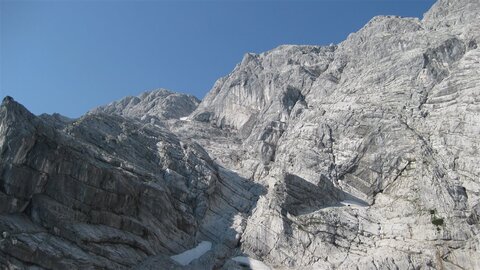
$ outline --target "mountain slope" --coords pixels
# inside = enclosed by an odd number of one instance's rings
[[[323,269],[329,267],[350,269],[355,265],[362,269],[392,267],[407,268],[412,266],[478,269],[478,224],[472,224],[472,218],[478,215],[479,199],[477,136],[480,127],[478,105],[480,58],[478,46],[480,7],[478,1],[440,1],[428,12],[423,20],[390,16],[375,17],[362,29],[337,46],[321,47],[284,46],[259,55],[248,54],[232,73],[219,81],[191,117],[235,130],[244,141],[244,151],[234,168],[268,187],[268,193],[261,197],[242,237],[242,251],[275,265],[306,266]],[[368,203],[369,207],[331,208],[331,201],[310,203],[316,206],[298,215],[290,203],[309,205],[305,190],[298,194],[290,188],[287,179],[296,178],[295,186],[303,186],[309,183],[322,188],[316,197],[325,197],[321,193],[336,194],[337,200],[356,200]],[[451,249],[445,247],[445,242],[454,243]]]
[[[226,216],[248,212],[253,196],[242,189],[252,189],[253,184],[240,180],[234,181],[227,187],[222,187],[224,170],[220,171],[207,154],[198,144],[179,141],[176,136],[161,127],[107,114],[89,114],[69,124],[61,131],[28,112],[24,107],[7,96],[0,107],[0,150],[1,154],[0,231],[4,233],[0,248],[0,264],[2,268],[15,267],[38,267],[48,269],[86,269],[127,269],[156,254],[178,253],[195,242],[195,234],[209,228],[209,219],[222,219],[209,210],[213,207],[222,209],[221,215]],[[231,232],[224,232],[223,237],[218,236],[218,244],[234,241],[235,233],[233,228]],[[225,192],[234,192],[240,195],[225,197]],[[224,201],[233,200],[230,207],[224,206]]]
[[[384,16],[376,17],[340,44],[329,46],[306,46],[286,45],[258,55],[248,53],[230,75],[219,80],[198,107],[194,99],[162,90],[131,97],[94,110],[78,120],[34,116],[8,97],[0,108],[0,229],[6,235],[0,244],[0,266],[37,267],[50,269],[79,268],[194,269],[242,269],[252,257],[251,265],[283,269],[480,269],[480,229],[480,154],[480,47],[480,3],[476,0],[439,0],[421,19]],[[185,267],[168,258],[196,247],[202,241],[212,242],[212,249]]]
[[[187,116],[196,109],[200,101],[194,96],[176,93],[170,91],[165,89],[159,89],[152,91],[143,93],[136,97],[126,97],[118,101],[115,101],[107,105],[93,109],[90,113],[100,113],[100,112],[119,115],[127,117],[142,118],[145,120],[148,118],[154,117],[162,119],[178,119]]]

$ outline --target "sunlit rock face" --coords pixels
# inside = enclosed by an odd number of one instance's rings
[[[480,269],[480,47],[480,3],[476,0],[440,0],[420,19],[389,16],[376,17],[340,44],[328,46],[282,46],[261,54],[247,54],[230,75],[220,79],[200,104],[192,97],[160,90],[121,100],[93,110],[80,119],[69,119],[57,115],[36,117],[10,98],[5,98],[0,110],[0,266],[39,269],[91,268],[124,269],[370,269]],[[208,248],[199,248],[203,243],[210,243]]]
[[[118,101],[115,101],[107,105],[98,107],[92,110],[90,113],[101,113],[114,114],[126,117],[134,118],[138,118],[144,121],[148,119],[149,122],[152,117],[162,119],[177,119],[187,116],[196,109],[200,101],[194,96],[176,93],[165,89],[158,89],[152,91],[143,93],[138,96],[134,96],[126,97]]]

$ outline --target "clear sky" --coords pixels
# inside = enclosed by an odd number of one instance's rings
[[[215,1],[162,1],[66,0],[48,1],[0,0],[0,96],[11,95],[35,114],[58,112],[69,117],[77,117],[94,107],[120,98],[156,88],[165,88],[180,92],[189,93],[201,98],[207,93],[219,77],[227,75],[241,59],[245,52],[259,53],[283,44],[304,44],[325,45],[342,42],[350,33],[359,29],[375,15],[393,15],[422,17],[435,0],[376,0],[258,1],[233,0]]]

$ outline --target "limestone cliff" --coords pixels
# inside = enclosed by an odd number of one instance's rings
[[[200,104],[191,97],[162,90],[131,97],[94,110],[79,119],[67,119],[57,115],[36,117],[9,97],[0,106],[0,232],[4,233],[0,246],[0,267],[35,269],[122,269],[239,269],[243,267],[281,269],[480,269],[480,138],[480,2],[476,0],[439,0],[421,19],[390,16],[376,17],[340,44],[328,46],[308,46],[286,45],[261,54],[247,54],[229,75],[219,80]],[[212,242],[212,249],[183,266],[171,256],[193,248],[202,241]]]

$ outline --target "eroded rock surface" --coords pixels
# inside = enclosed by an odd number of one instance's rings
[[[196,243],[199,238],[210,239],[199,235],[214,220],[233,215],[245,215],[255,201],[250,190],[255,184],[241,179],[234,181],[227,187],[223,187],[225,169],[220,170],[201,146],[193,142],[182,142],[175,135],[161,127],[114,115],[100,113],[90,114],[68,124],[60,130],[30,113],[22,106],[10,98],[6,98],[0,108],[0,150],[1,156],[0,231],[5,233],[0,245],[0,267],[35,267],[48,269],[83,268],[114,269],[129,268],[154,255],[178,253]],[[235,228],[213,236],[219,245],[225,239],[226,244],[235,246]],[[227,208],[221,200],[230,200],[231,206]],[[214,206],[226,211],[211,212]],[[234,197],[223,195],[228,192],[238,194]]]
[[[0,247],[0,267],[87,268],[183,269],[242,269],[242,262],[252,258],[273,269],[480,269],[480,139],[480,2],[476,0],[439,0],[422,19],[378,16],[337,46],[282,46],[258,55],[248,53],[230,75],[219,80],[198,107],[195,101],[183,96],[172,101],[163,91],[147,93],[137,98],[128,98],[93,111],[77,120],[51,116],[35,117],[13,100],[6,98],[0,109],[0,231],[5,232]],[[212,242],[212,249],[185,267],[177,264],[168,257],[194,247],[202,241]]]
[[[144,121],[149,120],[153,117],[161,119],[159,120],[170,119],[178,119],[187,116],[195,110],[200,102],[197,98],[191,95],[180,94],[164,89],[158,89],[152,91],[143,93],[138,96],[132,96],[126,97],[118,101],[115,101],[107,105],[98,107],[92,110],[90,113],[100,113],[100,112],[134,118],[138,118]]]

